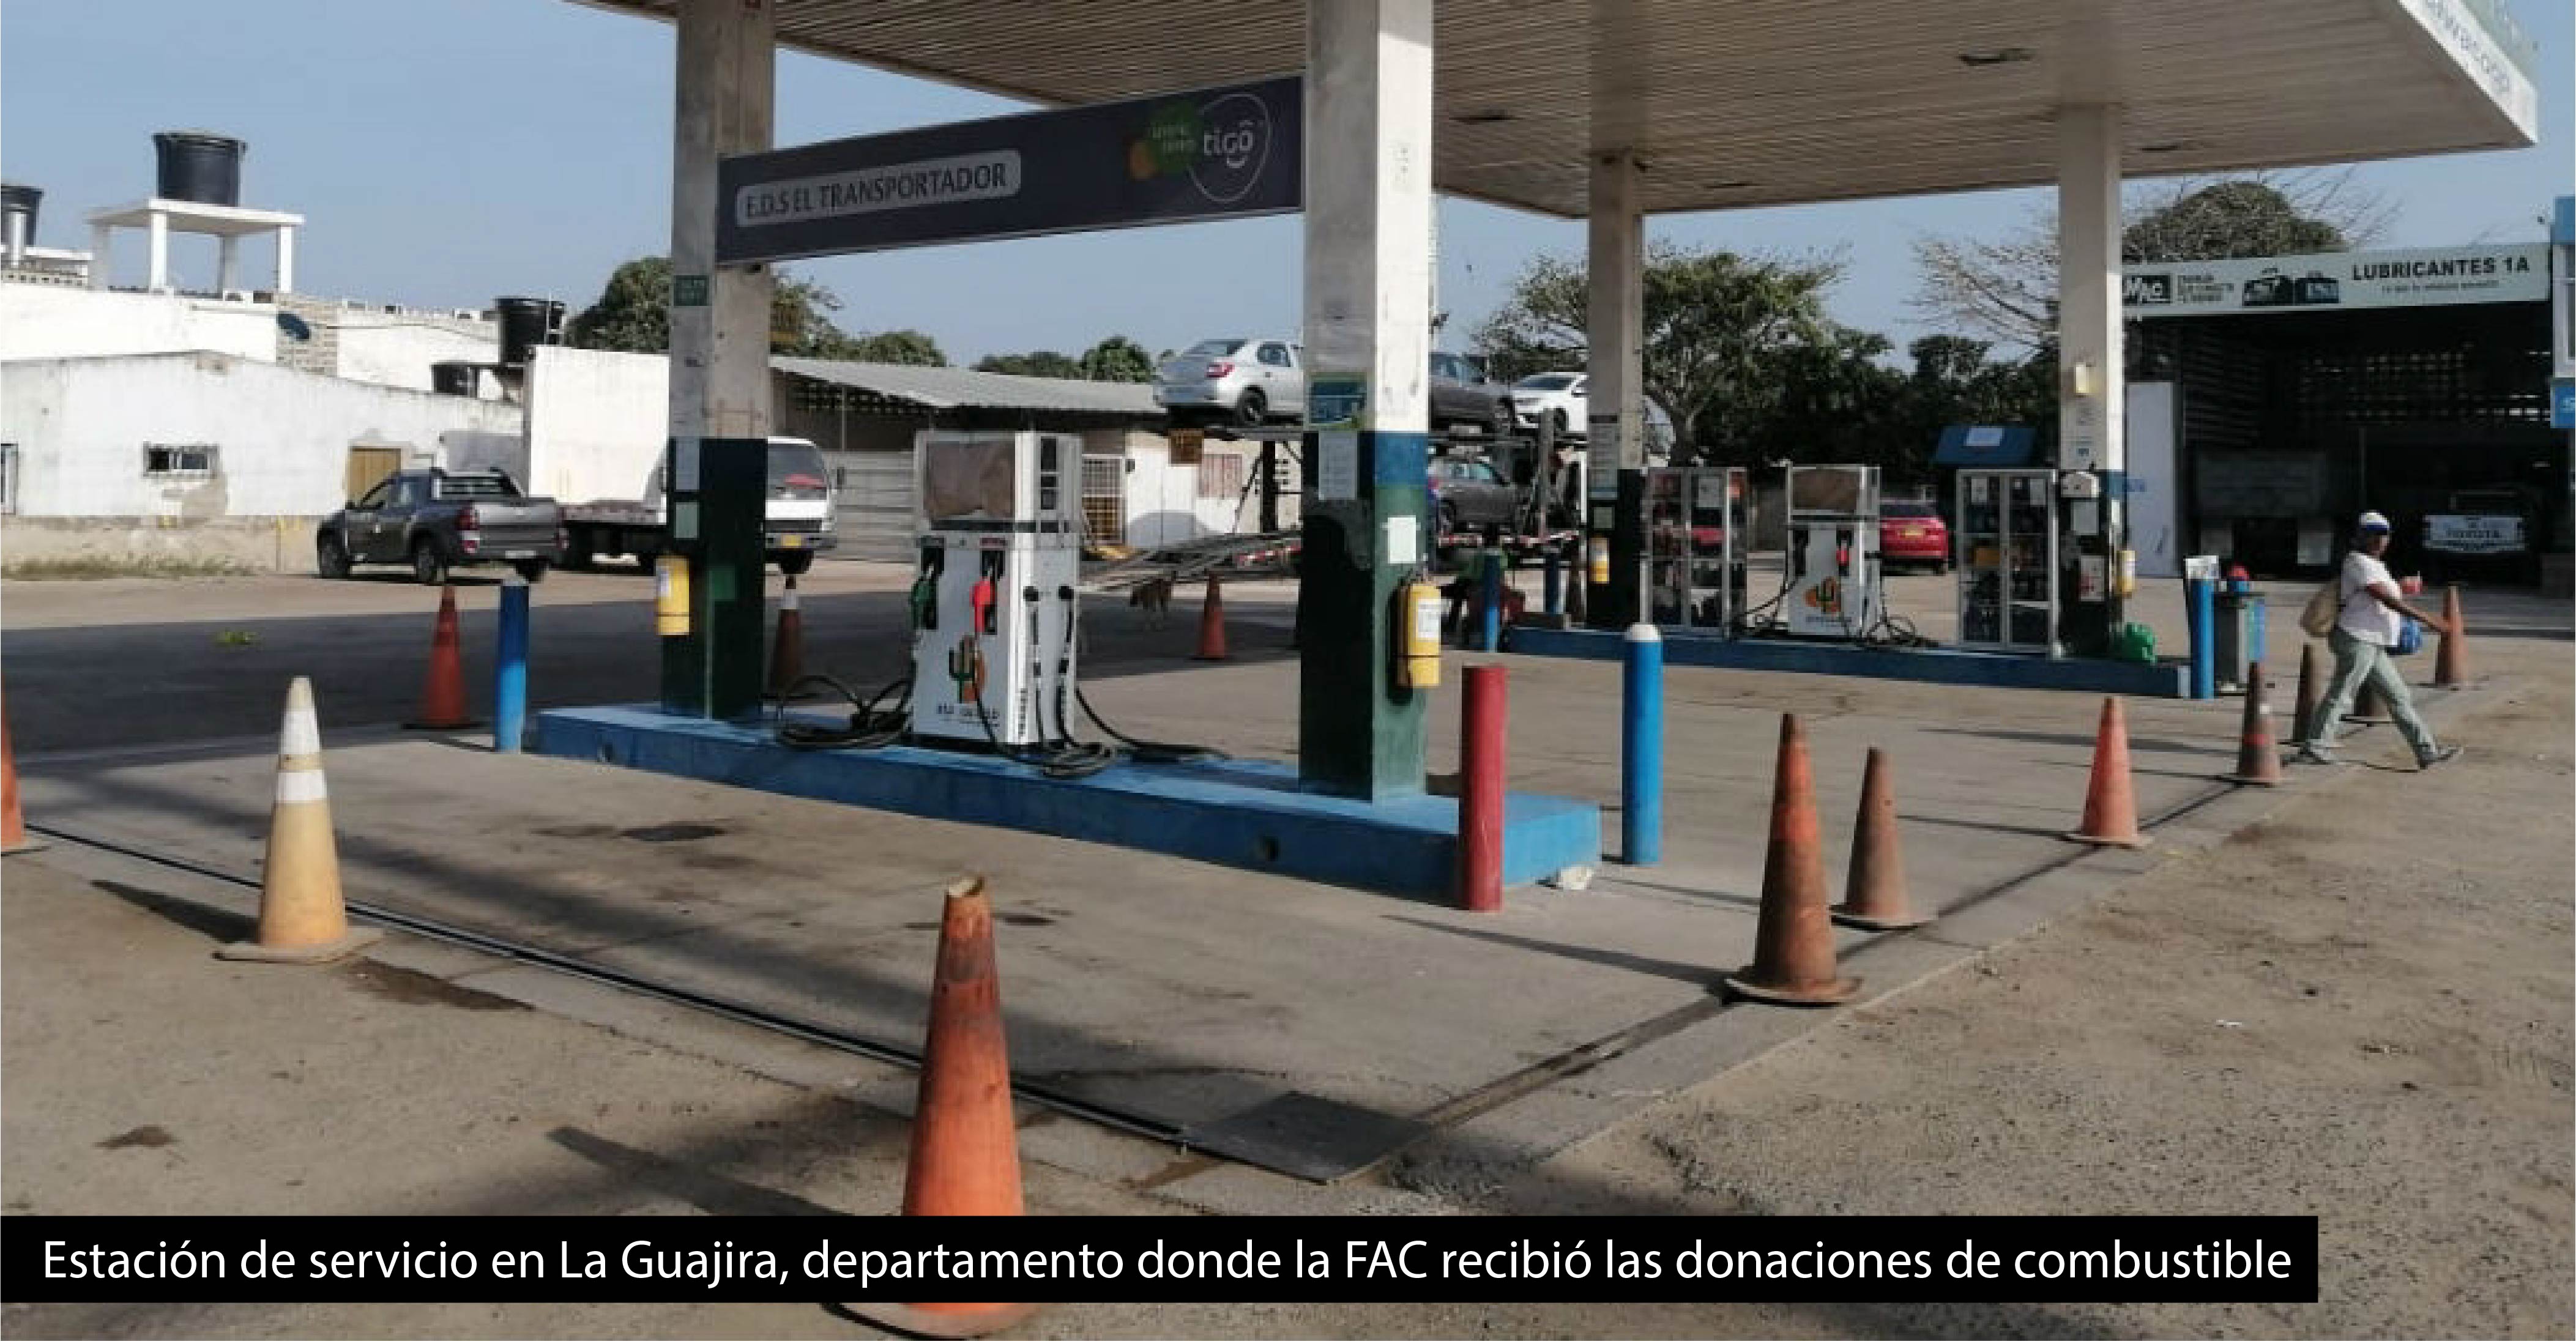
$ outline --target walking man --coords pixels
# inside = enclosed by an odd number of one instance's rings
[[[2439,745],[2416,711],[2390,651],[2399,640],[2401,615],[2447,637],[2457,633],[2438,617],[2408,605],[2381,558],[2391,542],[2391,526],[2385,516],[2373,511],[2363,513],[2338,579],[2339,616],[2328,640],[2335,661],[2331,679],[2303,735],[2307,743],[2294,758],[2306,764],[2338,764],[2333,752],[2337,731],[2365,679],[2376,687],[2422,769],[2456,758],[2462,747]]]

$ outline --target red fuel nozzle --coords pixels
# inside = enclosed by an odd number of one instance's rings
[[[970,602],[974,627],[986,633],[994,632],[994,588],[992,580],[989,576],[978,578],[970,592]]]

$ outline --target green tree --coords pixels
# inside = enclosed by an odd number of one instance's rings
[[[1837,259],[1748,257],[1729,252],[1658,246],[1650,249],[1645,265],[1643,376],[1645,393],[1674,421],[1676,459],[1742,459],[1780,401],[1782,362],[1790,353],[1837,339],[1823,309],[1823,296],[1843,270]],[[1512,381],[1536,371],[1581,369],[1587,357],[1588,290],[1582,262],[1541,256],[1516,280],[1509,299],[1475,334],[1474,345],[1500,380]]]
[[[656,256],[631,259],[614,270],[599,299],[571,320],[567,340],[578,347],[648,353],[666,352],[669,348],[672,271],[668,258]],[[864,346],[840,329],[829,316],[842,307],[841,299],[819,283],[780,274],[773,287],[769,343],[773,354],[829,358],[862,358],[851,350]],[[922,341],[935,356],[937,347]]]
[[[1099,342],[1083,355],[1080,361],[1081,375],[1089,381],[1146,382],[1153,380],[1156,363],[1142,346],[1122,335],[1112,335]]]
[[[2392,211],[2378,196],[2355,186],[2350,170],[2257,174],[2214,181],[2182,180],[2144,188],[2126,203],[2122,248],[2125,261],[2180,261],[2340,251],[2370,243],[2387,227]],[[1913,305],[1938,323],[1995,342],[2033,351],[2055,338],[2058,258],[2055,215],[2042,211],[2000,238],[1923,237],[1914,247],[1921,273]]]
[[[1074,358],[1053,350],[1041,350],[1024,354],[990,355],[974,365],[975,371],[1076,380],[1084,378],[1084,366]]]
[[[835,356],[856,361],[938,367],[948,366],[948,359],[933,338],[919,331],[906,329],[881,332],[849,338],[845,352]]]

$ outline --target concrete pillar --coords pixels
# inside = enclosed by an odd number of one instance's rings
[[[1639,190],[1639,166],[1632,151],[1608,150],[1592,154],[1588,216],[1587,407],[1587,538],[1607,540],[1611,551],[1610,581],[1587,589],[1586,617],[1593,628],[1622,629],[1639,617],[1643,584],[1643,471],[1647,462],[1642,379],[1644,232]]]
[[[1307,0],[1304,337],[1310,360],[1301,610],[1300,771],[1309,788],[1374,800],[1422,790],[1426,691],[1396,685],[1397,592],[1431,559],[1427,509],[1433,30],[1433,0]]]
[[[90,228],[90,249],[91,257],[87,274],[88,286],[95,289],[109,288],[114,229],[104,224],[92,224]]]
[[[2102,478],[2101,529],[2097,538],[2074,534],[2069,548],[2076,556],[2066,621],[2070,644],[2078,651],[2100,655],[2121,616],[2115,588],[2119,553],[2125,546],[2124,352],[2121,301],[2121,114],[2117,105],[2073,104],[2059,108],[2059,468],[2088,471]],[[2095,599],[2083,599],[2088,583],[2099,593]]]
[[[295,291],[295,276],[294,272],[296,228],[292,226],[284,226],[278,230],[276,244],[276,268],[274,287],[277,294],[284,295]]]
[[[228,292],[239,289],[239,240],[236,235],[226,234],[219,237],[218,293]]]
[[[770,434],[769,337],[773,276],[766,265],[719,268],[714,264],[718,157],[773,147],[775,5],[729,0],[679,0],[671,258],[675,289],[671,314],[671,431],[675,436],[762,437]]]
[[[156,209],[148,213],[147,290],[160,291],[169,287],[169,233],[167,216]]]

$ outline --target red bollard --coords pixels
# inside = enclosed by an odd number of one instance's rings
[[[1502,881],[1507,705],[1507,668],[1484,665],[1466,667],[1463,702],[1457,886],[1458,907],[1468,911],[1499,912],[1503,907]]]

